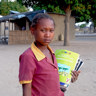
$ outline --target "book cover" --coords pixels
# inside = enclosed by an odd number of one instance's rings
[[[60,83],[60,85],[65,85],[63,86],[68,87],[70,83],[71,79],[71,71],[74,70],[77,63],[80,55],[79,54],[68,50],[59,49],[55,51],[56,59],[58,64],[58,68]]]

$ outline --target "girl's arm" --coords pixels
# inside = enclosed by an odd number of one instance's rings
[[[29,84],[22,84],[23,92],[23,96],[31,96],[31,83],[27,83]]]

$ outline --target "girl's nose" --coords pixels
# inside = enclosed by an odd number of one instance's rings
[[[47,37],[51,36],[50,35],[50,32],[48,30],[45,35]]]

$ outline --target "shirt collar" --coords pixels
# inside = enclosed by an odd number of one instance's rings
[[[31,49],[33,52],[37,60],[39,61],[45,58],[46,56],[42,53],[44,52],[40,52],[42,51],[38,48],[36,46],[33,42],[31,45]],[[48,46],[48,49],[54,54],[53,50]]]

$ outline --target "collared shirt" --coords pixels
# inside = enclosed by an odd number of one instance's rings
[[[21,55],[19,59],[20,61],[19,76],[19,80],[21,84],[31,83],[32,85],[32,96],[64,96],[64,94],[65,93],[61,92],[60,88],[59,77],[57,63],[54,52],[52,50],[48,45],[48,49],[51,51],[53,59],[53,62],[52,62],[37,48],[33,42],[30,49],[29,47],[22,55]]]

